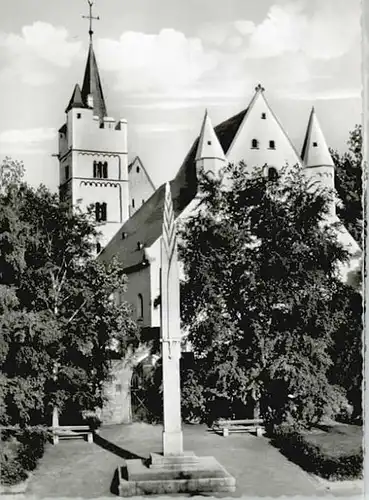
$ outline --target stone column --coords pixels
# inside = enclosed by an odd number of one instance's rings
[[[181,421],[180,374],[181,336],[180,331],[180,304],[177,247],[176,231],[172,201],[169,183],[166,184],[162,240],[161,241],[161,332],[163,375],[163,412],[164,420],[163,443],[163,456],[178,455],[183,454],[183,439]]]

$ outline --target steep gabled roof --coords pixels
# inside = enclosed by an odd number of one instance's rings
[[[129,163],[128,168],[128,174],[130,173],[132,169],[135,164],[139,163],[140,167],[144,172],[146,177],[150,184],[153,189],[155,190],[156,188],[151,179],[151,178],[143,164],[143,163],[139,156],[138,155]]]
[[[210,117],[206,109],[203,122],[201,129],[195,160],[197,161],[203,159],[218,159],[225,160],[225,156],[221,145],[212,125]]]
[[[163,183],[146,203],[139,208],[134,214],[123,226],[101,254],[103,260],[111,258],[113,253],[120,256],[126,270],[133,269],[142,263],[145,257],[144,248],[138,248],[138,242],[145,247],[149,247],[160,237],[162,229],[165,188]],[[201,134],[194,142],[176,176],[170,183],[175,216],[178,217],[197,194],[196,159],[200,147]],[[263,90],[259,87],[248,108],[226,120],[214,128],[215,135],[225,156],[227,154],[245,118],[256,99]],[[300,157],[276,117],[274,117],[289,141],[300,162]],[[122,233],[125,233],[125,237],[122,241]],[[203,130],[206,118],[205,117],[202,128]],[[268,108],[274,114],[267,103]]]
[[[81,91],[79,84],[76,84],[71,98],[67,107],[65,111],[67,113],[70,109],[75,108],[84,108],[86,107],[84,103],[83,102]]]
[[[134,269],[142,263],[145,257],[144,248],[138,249],[138,242],[145,247],[149,247],[160,237],[162,229],[165,188],[163,183],[156,191],[126,222],[101,253],[99,258],[105,261],[109,259],[114,255],[120,257],[128,273],[130,269]],[[194,142],[176,176],[170,183],[174,210],[176,219],[197,194],[196,157],[199,141],[199,136]],[[225,154],[228,150],[247,110],[244,110],[215,127],[215,133]],[[121,239],[124,232],[125,238]]]
[[[329,166],[334,167],[334,163],[330,153],[322,130],[317,117],[314,107],[313,107],[310,114],[308,125],[302,149],[301,156],[306,167]]]
[[[93,106],[94,114],[102,119],[103,117],[107,116],[107,112],[98,68],[92,42],[90,44],[83,83],[81,92],[83,101],[86,106],[89,93],[93,96]]]

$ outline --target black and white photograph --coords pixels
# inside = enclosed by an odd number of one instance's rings
[[[186,498],[366,498],[364,422],[365,406],[365,279],[366,175],[369,132],[365,107],[369,105],[369,10],[361,0],[60,0],[2,0],[0,22],[0,498],[45,500],[51,498],[106,499],[117,497]]]

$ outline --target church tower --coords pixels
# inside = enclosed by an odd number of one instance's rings
[[[92,205],[97,222],[101,223],[99,229],[102,235],[97,244],[98,253],[110,240],[129,216],[128,158],[127,143],[127,123],[125,119],[116,120],[108,116],[102,85],[93,46],[92,19],[97,19],[92,16],[92,1],[90,5],[90,32],[90,40],[87,60],[82,87],[76,85],[66,110],[66,121],[59,131],[59,185],[61,198],[67,199],[73,207],[79,206],[83,211]]]
[[[307,178],[317,181],[321,187],[328,190],[332,197],[330,204],[330,216],[335,218],[336,212],[335,187],[334,180],[334,163],[330,153],[322,130],[317,117],[314,107],[313,107],[310,115],[306,134],[301,155],[304,165],[304,171]]]

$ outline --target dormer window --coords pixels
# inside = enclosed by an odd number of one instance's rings
[[[269,143],[269,149],[275,149],[275,142],[274,140],[270,140]]]
[[[265,121],[266,117],[266,113],[264,112],[262,113],[261,114],[261,119],[264,119]]]
[[[317,142],[313,142],[313,147],[318,147],[318,143]]]
[[[252,139],[251,144],[251,148],[254,149],[258,149],[259,147],[259,141],[256,139]]]

